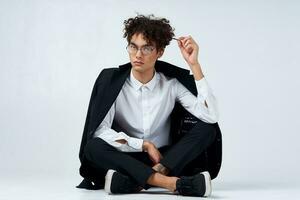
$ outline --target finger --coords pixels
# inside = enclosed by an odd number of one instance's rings
[[[185,36],[187,37],[183,37],[182,41],[183,39],[184,42],[189,40],[192,41],[193,41],[192,37],[190,36]]]
[[[191,44],[189,44],[184,48],[187,50],[193,50],[194,48],[195,47]]]
[[[155,160],[152,160],[153,165],[155,165],[159,163]]]
[[[150,156],[151,161],[155,164],[157,164],[156,159],[154,157]]]
[[[182,48],[183,46],[182,42],[180,41],[182,40],[178,40],[177,42],[179,47]]]
[[[178,43],[178,46],[181,52],[184,53],[185,52],[185,48],[182,43]]]
[[[182,36],[177,39],[180,39],[181,40],[185,39],[189,39],[193,38],[189,35],[187,36]]]
[[[185,45],[191,44],[196,45],[196,42],[191,38],[186,39],[188,40],[184,40],[184,46],[187,46]]]
[[[160,163],[158,162],[160,161],[159,157],[155,157],[153,160],[154,164]]]
[[[182,51],[184,48],[186,48],[187,44],[188,45],[187,41],[183,40],[179,40],[178,43],[178,45]],[[184,43],[184,41],[185,41],[185,42]]]
[[[186,49],[187,46],[192,44],[189,40],[185,42],[184,46]]]
[[[185,45],[187,43],[188,39],[189,38],[185,38],[181,40],[182,44]]]
[[[178,38],[182,45],[184,45],[187,40],[190,38],[186,37],[182,37],[184,36]]]
[[[162,158],[162,156],[159,150],[157,150],[157,163],[159,163]]]
[[[150,157],[150,158],[154,164],[157,164],[159,161],[159,155],[158,154],[153,152],[152,156],[151,154]]]
[[[194,50],[194,48],[192,47],[187,47],[187,50],[188,54],[192,54]]]
[[[182,49],[183,51],[187,51],[194,50],[196,48],[194,44],[187,44],[185,47],[184,45]]]

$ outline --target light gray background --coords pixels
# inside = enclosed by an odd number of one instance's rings
[[[192,35],[200,47],[199,59],[206,77],[218,99],[221,116],[219,122],[223,135],[224,152],[222,169],[216,182],[225,183],[253,183],[262,182],[267,184],[284,183],[298,183],[299,174],[299,118],[300,98],[299,91],[300,83],[299,78],[300,6],[299,1],[204,1],[122,1],[110,0],[104,1],[90,0],[81,1],[61,0],[45,1],[35,0],[0,0],[0,89],[1,93],[0,104],[0,180],[8,180],[12,177],[27,178],[34,176],[46,177],[47,176],[72,179],[75,186],[81,179],[78,173],[79,162],[78,152],[88,104],[93,84],[100,71],[106,67],[115,67],[129,61],[125,47],[127,42],[122,37],[123,21],[137,12],[144,14],[153,13],[157,16],[166,17],[175,28],[176,36]],[[189,69],[181,55],[176,43],[173,40],[161,59]]]

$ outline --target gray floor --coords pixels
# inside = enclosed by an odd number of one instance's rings
[[[75,188],[75,185],[81,180],[80,177],[69,179],[71,178],[55,177],[51,176],[41,178],[28,175],[17,178],[1,178],[0,183],[0,200],[12,200],[16,199],[29,200],[41,200],[39,199],[48,200],[62,199],[81,200],[106,200],[129,199],[127,200],[142,199],[160,200],[167,199],[194,199],[198,197],[185,197],[174,195],[163,189],[158,188],[154,188],[147,191],[143,191],[139,194],[121,195],[108,195],[102,190],[92,191]],[[235,199],[239,200],[258,199],[273,199],[271,200],[280,199],[300,199],[300,190],[298,186],[292,184],[288,185],[289,184],[259,183],[244,183],[240,182],[230,183],[222,183],[217,181],[213,181],[213,191],[212,196],[208,199]]]

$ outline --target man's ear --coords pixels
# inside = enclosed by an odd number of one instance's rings
[[[164,51],[164,49],[162,49],[158,51],[158,58],[159,58],[163,55]]]

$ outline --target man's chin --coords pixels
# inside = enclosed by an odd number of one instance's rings
[[[133,70],[140,72],[143,72],[144,70],[143,66],[139,66],[133,65]]]

